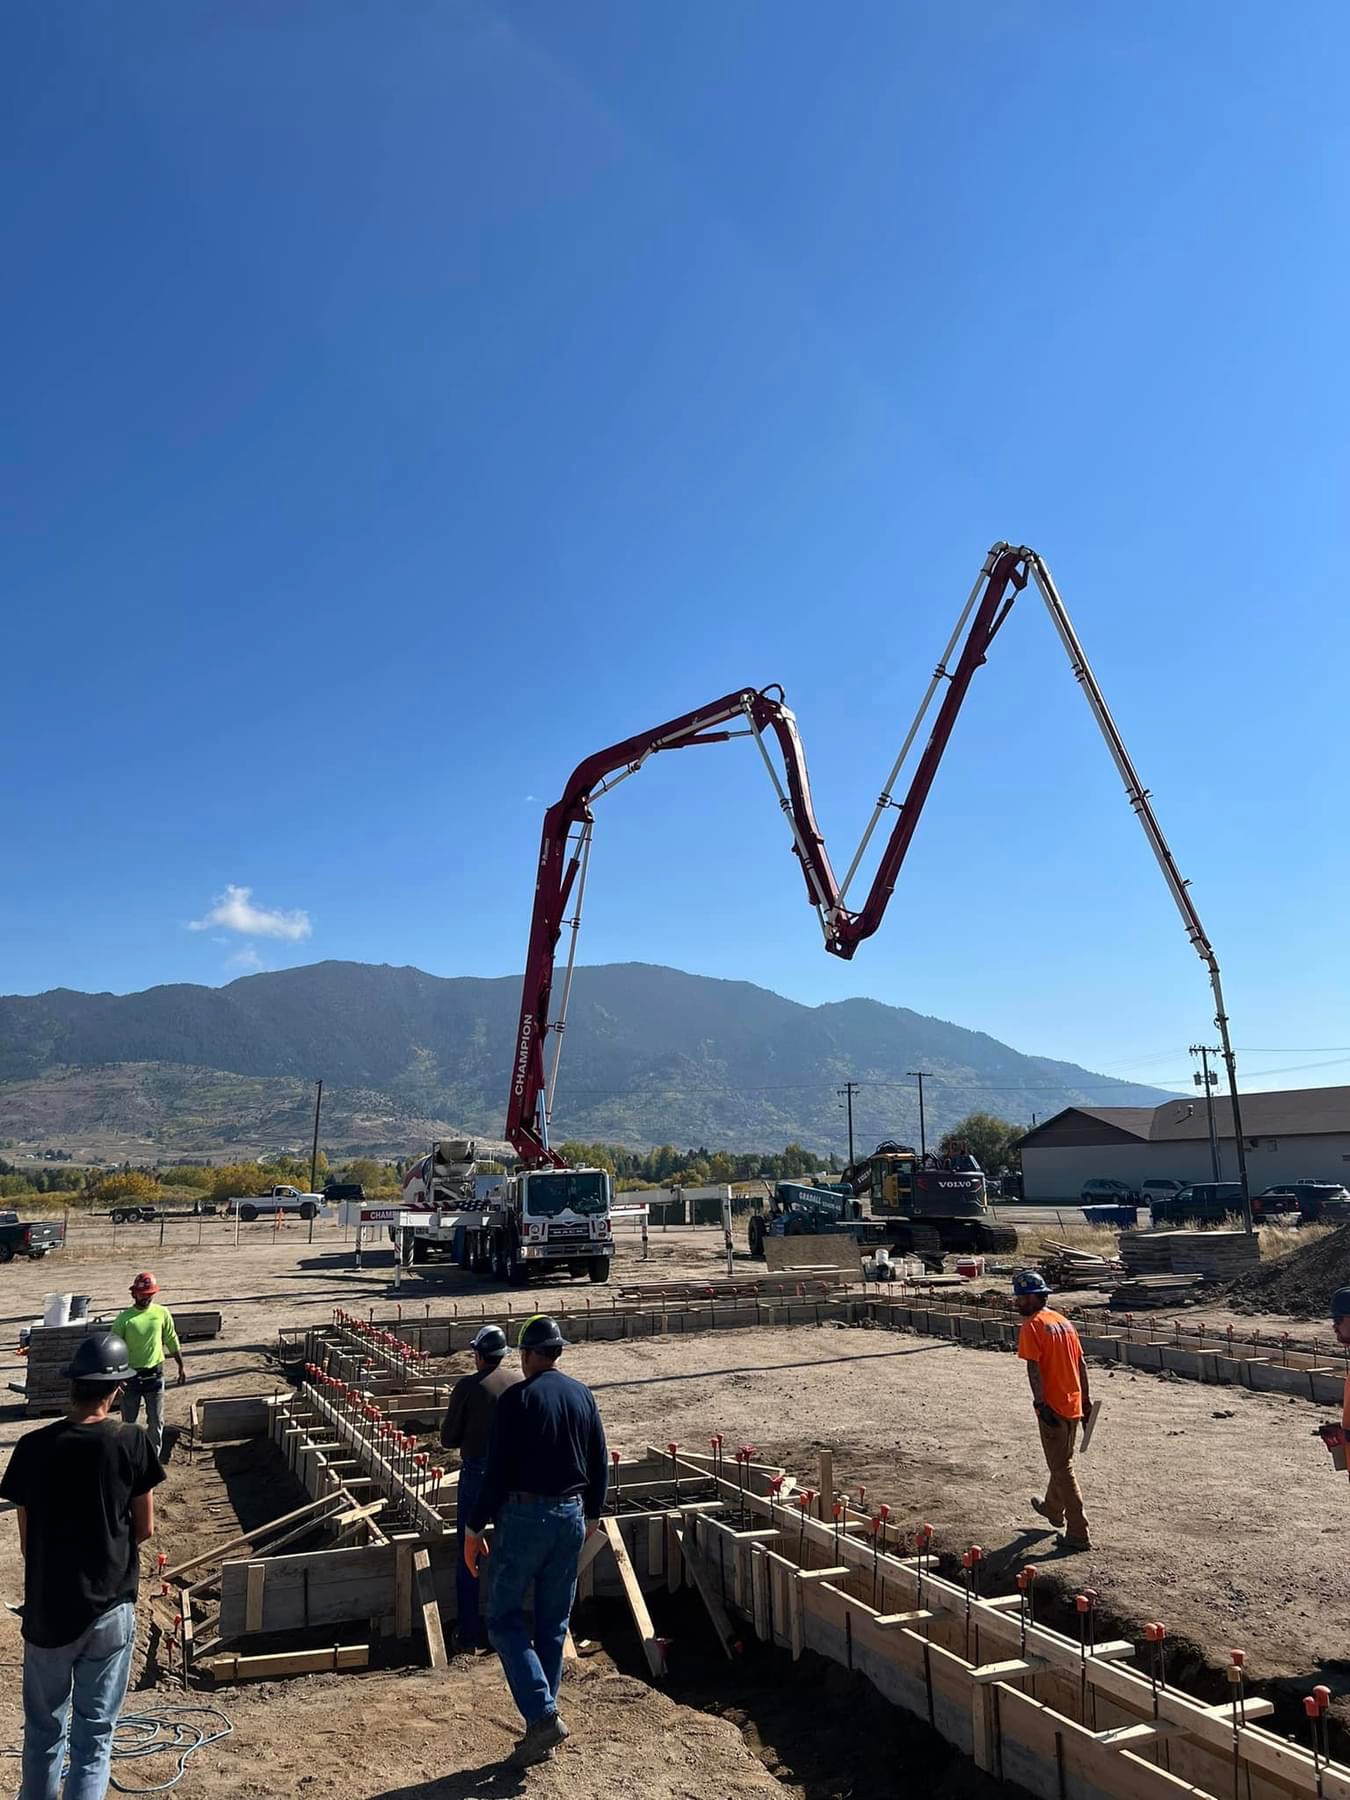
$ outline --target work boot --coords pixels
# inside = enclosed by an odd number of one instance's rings
[[[1053,1518],[1043,1501],[1033,1495],[1030,1500],[1030,1507],[1037,1515],[1043,1518],[1054,1528],[1059,1531],[1063,1530],[1065,1520]]]
[[[1057,1549],[1067,1553],[1074,1553],[1090,1551],[1093,1547],[1089,1539],[1073,1536],[1062,1532],[1057,1535],[1056,1544]]]
[[[548,1759],[553,1749],[567,1739],[570,1733],[558,1713],[553,1713],[527,1728],[508,1760],[511,1766],[519,1768],[529,1767]]]

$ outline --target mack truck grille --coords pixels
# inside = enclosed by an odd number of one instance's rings
[[[554,1224],[548,1228],[549,1241],[585,1239],[589,1233],[586,1224]]]

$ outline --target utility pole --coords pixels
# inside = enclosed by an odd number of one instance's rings
[[[1192,1044],[1190,1048],[1190,1054],[1201,1057],[1202,1072],[1196,1072],[1193,1077],[1195,1085],[1204,1087],[1207,1110],[1213,1179],[1216,1183],[1221,1180],[1220,1155],[1213,1104],[1213,1092],[1219,1078],[1217,1070],[1210,1072],[1209,1056],[1219,1057],[1222,1053],[1217,1047]]]
[[[920,1136],[920,1147],[921,1155],[926,1155],[926,1139],[924,1093],[924,1080],[931,1077],[931,1072],[925,1071],[906,1071],[909,1075],[917,1079],[918,1085]]]
[[[323,1089],[323,1081],[319,1079],[317,1086],[311,1160],[310,1191],[314,1193],[317,1171],[317,1163],[320,1121],[320,1113]]]
[[[853,1096],[860,1086],[857,1082],[850,1080],[836,1093],[846,1101],[848,1133],[848,1149],[849,1167],[853,1164],[855,1159],[853,1109]]]

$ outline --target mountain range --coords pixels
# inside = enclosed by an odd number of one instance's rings
[[[289,1146],[307,1141],[315,1078],[324,1079],[324,1139],[330,1150],[405,1155],[431,1137],[464,1130],[489,1139],[500,1137],[520,992],[519,978],[440,978],[411,967],[325,962],[244,977],[219,988],[176,983],[122,996],[57,989],[39,995],[0,997],[0,1138],[12,1145],[119,1146],[130,1157]],[[854,1129],[859,1149],[883,1136],[919,1139],[917,1086],[907,1071],[924,1068],[929,1140],[975,1108],[1027,1123],[1070,1104],[1151,1105],[1166,1097],[1157,1089],[1109,1079],[1073,1064],[1019,1052],[985,1034],[863,997],[808,1007],[746,982],[715,979],[648,964],[611,964],[577,969],[553,1125],[555,1139],[767,1150],[794,1140],[821,1153],[846,1147],[846,1125],[837,1089],[855,1080]]]

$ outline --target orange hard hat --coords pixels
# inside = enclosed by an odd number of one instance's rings
[[[131,1285],[131,1293],[136,1294],[154,1294],[160,1290],[153,1272],[143,1271],[136,1275]]]

